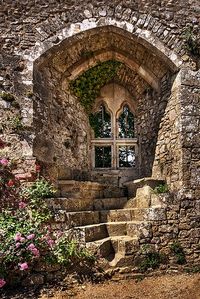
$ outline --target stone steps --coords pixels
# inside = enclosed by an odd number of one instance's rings
[[[47,204],[54,212],[54,218],[52,222],[53,229],[66,229],[73,228],[75,235],[80,236],[86,244],[86,247],[94,253],[99,253],[104,259],[107,267],[116,267],[133,266],[135,258],[139,250],[139,241],[146,242],[150,241],[152,237],[151,220],[166,220],[165,212],[161,207],[159,196],[154,193],[152,187],[156,186],[156,180],[147,178],[136,181],[137,189],[134,182],[127,183],[127,188],[130,196],[128,201],[126,189],[117,186],[92,182],[84,182],[69,180],[58,180],[58,187],[59,191],[56,198],[46,200]]]
[[[85,211],[67,212],[64,210],[59,210],[55,211],[54,215],[54,222],[65,222],[70,223],[72,227],[75,226],[83,226],[101,223],[112,222],[117,222],[138,221],[142,221],[144,218],[146,214],[148,209],[142,209],[134,208],[132,209],[123,209],[111,210],[89,211]]]
[[[141,223],[142,222],[136,221],[132,221],[128,222],[111,222],[95,224],[77,227],[77,229],[82,231],[84,233],[85,237],[85,241],[88,242],[95,241],[101,239],[106,238],[110,236],[111,237],[122,235],[126,236],[129,232],[129,236],[132,237],[136,235],[136,231],[137,231]]]
[[[83,182],[84,181],[64,180],[58,180],[57,185],[58,191],[57,193],[57,197],[86,198],[102,198],[119,197],[123,197],[125,196],[126,188],[122,188],[115,186],[110,185],[110,186],[99,183],[87,181]]]
[[[86,211],[99,210],[122,209],[127,203],[127,197],[113,198],[101,198],[97,199],[85,198],[70,198],[62,197],[60,198],[50,198],[46,199],[46,203],[47,203],[49,208],[53,209],[55,211],[60,210],[64,210],[67,212]]]
[[[123,209],[125,205],[126,205],[128,200],[127,197],[118,197],[120,198],[114,197],[116,198],[111,198],[95,199],[94,202],[94,210],[110,210],[119,209]]]

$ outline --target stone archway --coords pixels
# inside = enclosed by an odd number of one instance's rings
[[[181,158],[179,153],[171,146],[170,140],[165,146],[164,155],[162,151],[163,140],[171,131],[178,141],[178,132],[175,126],[170,127],[167,112],[173,110],[174,96],[171,92],[172,84],[180,62],[177,56],[163,47],[162,52],[157,48],[146,40],[128,31],[111,25],[87,30],[64,40],[41,55],[34,63],[34,91],[37,96],[34,106],[34,117],[36,129],[36,136],[34,144],[34,155],[41,161],[56,172],[58,168],[63,167],[69,178],[76,177],[76,173],[81,178],[90,176],[91,163],[90,158],[90,127],[88,116],[78,100],[72,93],[69,87],[69,83],[80,75],[100,62],[107,61],[111,59],[121,62],[123,66],[115,79],[119,83],[130,92],[137,102],[139,131],[138,140],[141,153],[141,158],[139,177],[154,175],[170,180],[172,167],[178,163]],[[176,153],[175,160],[168,163],[167,168],[163,169],[161,165],[168,161],[169,157],[173,158]],[[176,147],[180,146],[177,142]]]

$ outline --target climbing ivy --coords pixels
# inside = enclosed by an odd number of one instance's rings
[[[117,61],[113,60],[108,60],[108,61],[100,63],[94,67],[91,68],[74,80],[70,82],[70,88],[73,93],[74,94],[79,98],[80,102],[84,107],[87,113],[90,114],[91,112],[92,106],[95,100],[99,95],[100,93],[100,89],[105,85],[109,83],[115,76],[121,65],[121,63]]]

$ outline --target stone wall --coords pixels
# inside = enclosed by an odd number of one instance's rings
[[[159,2],[145,1],[145,3],[140,1],[132,3],[129,1],[107,3],[95,1],[91,3],[80,2],[60,3],[53,1],[49,3],[30,1],[22,3],[18,1],[13,2],[5,1],[1,7],[1,37],[2,41],[1,46],[1,57],[2,63],[1,70],[1,89],[16,94],[22,110],[23,121],[31,123],[32,117],[32,100],[27,98],[27,94],[32,91],[33,65],[33,61],[46,51],[66,38],[88,29],[110,25],[123,28],[142,42],[145,47],[149,46],[158,48],[157,56],[167,64],[171,63],[170,67],[177,70],[182,64],[191,69],[196,69],[195,62],[192,56],[188,56],[184,44],[182,33],[187,25],[192,25],[197,33],[198,23],[199,9],[197,1],[185,3],[178,1],[172,3],[168,1],[164,4]],[[148,58],[145,62],[148,66],[149,70],[157,70],[156,60],[149,57],[141,46],[136,53],[136,57],[140,60],[144,55]],[[70,166],[79,163],[73,156],[79,156],[80,152],[70,154],[67,162]],[[79,167],[87,168],[89,162],[86,161],[87,149],[85,148]],[[28,132],[26,137],[29,141],[29,152],[31,156],[32,148],[33,136],[32,132]],[[73,56],[79,54],[82,48],[77,49],[73,48]],[[60,156],[67,150],[62,146],[58,151]],[[70,55],[67,64],[70,60],[75,63],[75,58]],[[131,48],[128,41],[123,43],[130,50]],[[80,139],[89,138],[79,135],[75,134]],[[180,150],[170,151],[171,156]],[[83,48],[87,50],[87,46],[84,42]],[[71,141],[73,146],[76,145],[76,141]],[[105,41],[103,38],[101,41],[105,47]],[[144,79],[150,79],[146,74]],[[52,152],[49,157],[53,160]],[[179,156],[176,161],[181,161]],[[168,172],[166,176],[172,176]],[[93,45],[99,43],[94,41]],[[62,98],[67,96],[61,95]],[[118,40],[115,44],[119,44]],[[49,131],[49,127],[45,133]],[[83,130],[77,128],[78,131]],[[64,124],[67,125],[68,121]]]
[[[198,1],[164,1],[161,6],[160,1],[85,1],[48,1],[5,1],[1,5],[0,18],[1,41],[0,68],[0,91],[13,94],[20,108],[9,107],[5,101],[1,99],[1,121],[3,125],[0,137],[8,142],[6,156],[19,160],[20,172],[25,173],[33,169],[34,155],[46,166],[55,178],[55,164],[63,161],[69,170],[85,171],[90,168],[89,153],[90,138],[88,118],[83,108],[69,90],[68,83],[85,70],[95,65],[99,61],[114,58],[124,63],[128,70],[123,70],[116,81],[127,88],[138,101],[142,129],[141,146],[146,149],[141,159],[145,163],[141,175],[151,175],[151,169],[148,165],[153,165],[153,176],[165,178],[172,189],[176,190],[181,203],[177,211],[180,225],[178,229],[180,234],[184,234],[183,226],[187,224],[191,227],[186,234],[192,238],[193,234],[198,234],[198,228],[193,230],[194,221],[198,220],[200,189],[200,140],[199,101],[200,77],[198,68],[199,58],[187,51],[183,32],[187,26],[193,26],[194,33],[198,38],[199,14],[200,10]],[[18,114],[24,127],[23,132],[6,131],[5,127],[14,116]],[[176,226],[176,216],[170,216],[169,221]],[[92,57],[87,55],[92,52]],[[172,207],[176,213],[176,207]]]
[[[175,260],[171,250],[169,246],[175,242],[179,242],[182,247],[186,257],[188,264],[193,263],[192,265],[199,264],[200,260],[199,255],[199,234],[200,230],[199,219],[199,200],[192,198],[189,194],[185,194],[184,199],[179,195],[178,197],[172,195],[162,196],[163,208],[152,211],[150,209],[148,216],[149,223],[148,230],[148,235],[146,238],[143,234],[143,239],[140,240],[141,244],[148,242],[150,244],[154,244],[155,247],[159,252],[164,254],[170,258],[170,262],[173,263]]]
[[[199,58],[186,49],[184,33],[187,26],[192,26],[195,34],[199,39],[199,23],[200,9],[198,0],[174,1],[169,0],[159,1],[147,0],[141,1],[117,0],[87,1],[73,0],[69,1],[5,0],[0,6],[0,92],[13,94],[17,103],[14,107],[1,98],[0,105],[1,128],[0,135],[8,144],[6,151],[0,153],[17,161],[18,166],[17,173],[25,176],[34,170],[35,157],[42,163],[51,177],[75,178],[86,179],[90,168],[90,129],[87,115],[76,97],[72,95],[69,89],[69,82],[75,78],[85,70],[93,66],[99,61],[114,59],[121,61],[125,66],[118,75],[116,82],[124,86],[138,102],[138,124],[141,128],[139,141],[141,146],[141,176],[150,176],[166,179],[169,186],[174,193],[172,197],[164,199],[165,207],[157,213],[150,210],[148,217],[150,223],[143,231],[140,245],[147,243],[154,244],[158,250],[168,254],[170,242],[178,238],[186,253],[188,261],[199,262],[200,184],[200,85]],[[13,131],[13,121],[17,116],[20,120],[23,128]],[[58,174],[58,164],[61,170]]]

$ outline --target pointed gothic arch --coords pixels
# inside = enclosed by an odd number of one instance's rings
[[[58,164],[68,160],[69,169],[77,169],[85,171],[90,171],[91,167],[90,156],[91,147],[90,126],[87,115],[84,110],[79,101],[70,91],[70,82],[78,77],[89,69],[94,67],[99,63],[113,59],[121,62],[123,66],[116,79],[116,83],[124,87],[126,91],[130,93],[137,103],[136,105],[139,112],[137,119],[138,147],[137,151],[141,153],[138,157],[138,172],[136,177],[128,177],[133,178],[152,175],[155,158],[156,147],[160,122],[164,115],[168,101],[173,80],[180,64],[181,63],[177,55],[174,55],[164,47],[156,47],[151,41],[141,37],[132,32],[113,25],[109,25],[86,30],[80,33],[73,35],[54,46],[39,57],[34,63],[34,90],[38,97],[35,103],[35,121],[39,131],[36,135],[34,146],[34,152],[38,159],[45,160],[48,155],[49,164]],[[41,121],[38,111],[47,115],[47,119],[53,120],[54,125],[62,136],[60,139],[55,134],[51,140],[51,152],[45,151],[42,157],[40,147],[44,143],[46,132],[51,131],[52,121],[45,123]],[[59,123],[56,123],[56,117],[52,111],[52,103],[61,111],[63,126]],[[145,108],[146,94],[151,95],[147,102],[147,106]],[[74,112],[77,118],[74,123],[72,115]],[[84,140],[84,144],[79,144],[79,140]],[[87,38],[87,45],[83,42]],[[159,151],[156,159],[159,159]],[[66,132],[66,128],[71,132]]]

